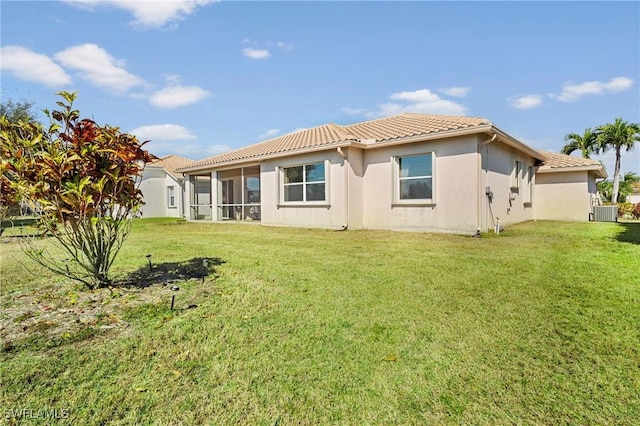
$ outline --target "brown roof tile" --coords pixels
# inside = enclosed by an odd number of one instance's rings
[[[557,168],[576,167],[599,166],[602,164],[600,161],[578,157],[546,151],[538,150],[545,158],[544,165],[552,169]]]
[[[196,162],[193,166],[210,165],[228,162],[232,161],[256,158],[267,155],[280,153],[315,147],[325,145],[330,145],[345,140],[347,135],[341,127],[331,123],[324,125],[299,131],[271,139],[260,143],[211,157]]]
[[[593,170],[596,174],[597,177],[606,178],[607,174],[604,166],[599,160],[588,159],[562,154],[539,150],[539,151],[545,158],[543,165],[539,168],[539,172],[559,172],[575,170]]]
[[[343,126],[331,123],[308,129],[302,130],[268,140],[249,146],[200,160],[188,167],[193,168],[245,160],[257,159],[267,156],[293,152],[325,146],[335,145],[342,142],[364,140],[371,140],[375,142],[387,142],[408,137],[426,135],[436,133],[445,133],[456,130],[477,127],[491,124],[488,120],[480,118],[409,113]]]
[[[490,121],[480,118],[440,115],[432,115],[412,113],[402,113],[404,114],[364,122],[346,126],[345,129],[350,133],[361,139],[374,139],[379,142],[408,137],[425,135],[433,133],[444,133],[444,132],[492,124]]]
[[[147,163],[147,167],[158,168],[163,168],[173,175],[176,176],[182,176],[182,172],[177,172],[177,169],[188,167],[193,165],[195,161],[190,159],[173,154],[171,154],[160,158],[148,164]]]

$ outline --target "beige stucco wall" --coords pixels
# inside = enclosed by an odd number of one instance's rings
[[[145,168],[140,186],[145,203],[142,208],[142,217],[164,217],[167,213],[166,200],[165,171],[158,169]]]
[[[364,181],[363,177],[365,169],[364,158],[364,150],[356,148],[347,148],[343,150],[348,166],[347,186],[348,190],[348,202],[346,205],[348,217],[348,227],[352,229],[362,229],[364,226],[364,206],[363,202],[364,192]]]
[[[538,173],[536,177],[536,189],[535,218],[542,220],[581,221],[588,221],[591,210],[591,193],[595,193],[595,178],[586,171],[570,172]]]
[[[385,148],[366,150],[364,154],[363,203],[363,223],[365,228],[380,229],[466,233],[474,233],[477,228],[478,183],[477,162],[477,136],[468,136],[459,138],[416,143]],[[418,154],[430,152],[435,154],[434,175],[434,203],[430,205],[403,205],[394,202],[394,184],[392,157]]]
[[[525,165],[533,164],[533,159],[499,143],[484,148],[485,171],[480,172],[477,148],[479,139],[484,140],[481,136],[471,135],[462,137],[365,150],[354,148],[343,149],[346,160],[335,150],[271,160],[262,163],[262,223],[269,225],[338,228],[348,225],[352,229],[360,228],[465,233],[473,233],[479,228],[483,230],[492,229],[491,210],[496,216],[501,215],[502,225],[532,219],[531,205],[524,203],[524,192],[512,193],[510,189],[512,161],[517,158]],[[276,205],[280,195],[277,168],[328,160],[327,174],[329,191],[327,204],[322,206],[296,206]],[[434,203],[409,205],[394,202],[395,186],[393,157],[412,155],[431,152],[435,155],[434,172]],[[484,191],[487,184],[495,194],[490,209]]]
[[[534,166],[534,159],[515,149],[499,142],[494,142],[481,147],[482,165],[480,193],[481,201],[481,221],[480,228],[484,231],[493,229],[499,218],[501,227],[533,219],[533,205],[535,205],[535,193],[528,184],[524,167]],[[520,176],[520,184],[517,190],[512,188],[513,180],[512,173],[513,165],[516,160],[521,162],[523,171]],[[486,186],[492,193],[491,200],[486,194]],[[535,183],[535,174],[532,178]]]
[[[500,216],[502,226],[533,219],[531,199],[536,195],[527,196],[529,188],[511,191],[511,174],[513,161],[517,159],[526,167],[535,163],[533,159],[497,141],[482,148],[482,162],[478,154],[478,142],[485,140],[485,136],[471,135],[461,137],[364,150],[353,147],[343,149],[341,154],[335,149],[320,152],[270,160],[261,162],[262,223],[267,225],[330,228],[339,229],[347,226],[351,229],[365,228],[416,231],[432,231],[473,234],[478,229],[484,230],[492,229],[495,219]],[[430,204],[404,204],[394,201],[395,185],[393,157],[421,154],[434,153],[434,202]],[[281,186],[278,168],[310,163],[327,160],[327,202],[320,205],[288,205],[279,202]],[[492,189],[493,198],[490,204],[484,192],[487,185]],[[521,186],[526,185],[523,174]]]
[[[348,224],[347,212],[345,208],[345,175],[346,163],[344,158],[334,149],[331,150],[264,161],[261,165],[261,177],[262,223],[266,225],[304,227],[314,227],[339,229]],[[294,204],[280,203],[280,185],[279,168],[312,163],[326,161],[325,176],[327,180],[326,187],[326,202],[318,204]]]
[[[146,168],[143,173],[140,189],[142,192],[145,204],[142,209],[142,217],[181,217],[181,207],[183,191],[178,182],[170,175],[161,169]],[[172,208],[168,207],[168,186],[175,186],[176,207]]]

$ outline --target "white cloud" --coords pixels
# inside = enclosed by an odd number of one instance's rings
[[[185,140],[196,139],[196,136],[189,130],[183,126],[172,124],[159,124],[153,125],[142,126],[132,130],[130,133],[134,134],[140,141],[153,140]]]
[[[288,51],[293,49],[293,45],[291,43],[287,43],[281,41],[276,43],[276,46],[283,51]]]
[[[279,134],[281,130],[279,129],[271,129],[269,130],[268,130],[259,136],[260,139],[266,139],[271,138]]]
[[[149,100],[152,105],[161,108],[174,108],[188,105],[196,103],[210,95],[210,93],[203,89],[197,86],[183,86],[179,84],[177,84],[161,89],[152,95]]]
[[[510,98],[508,99],[509,103],[509,107],[517,109],[529,109],[537,107],[542,104],[542,96],[533,94],[535,95],[528,95]]]
[[[0,49],[0,65],[2,70],[8,71],[16,78],[23,80],[36,82],[47,86],[54,87],[70,84],[72,81],[70,76],[48,56],[34,52],[26,48],[19,46],[5,46]]]
[[[265,59],[271,56],[268,50],[264,49],[243,48],[242,51],[243,55],[249,58],[254,59]]]
[[[197,8],[213,3],[218,2],[215,0],[163,0],[161,1],[153,0],[67,0],[66,3],[82,9],[93,11],[99,7],[111,7],[125,10],[129,12],[133,15],[134,19],[130,24],[146,28],[161,28],[168,24],[175,24],[195,12]]]
[[[82,78],[98,86],[117,92],[123,93],[128,91],[134,87],[146,84],[144,80],[126,71],[124,67],[124,62],[114,58],[98,45],[92,44],[84,44],[71,47],[55,54],[54,58],[65,67],[74,69],[78,71],[77,75]]]
[[[370,115],[371,112],[369,110],[362,108],[356,108],[345,107],[341,108],[341,110],[346,113],[352,115],[363,115],[365,116]]]
[[[176,154],[193,159],[200,159],[219,154],[233,150],[233,148],[227,145],[207,145],[196,143],[189,143],[181,142],[177,143],[172,141],[152,140],[145,148],[149,150],[154,154],[158,156],[162,156],[172,154]]]
[[[470,89],[469,87],[451,87],[449,88],[444,88],[438,89],[438,91],[445,94],[449,96],[458,97],[465,97],[468,93]]]
[[[274,50],[278,50],[282,52],[287,52],[293,49],[293,44],[282,41],[275,42],[269,41],[263,42],[249,38],[246,38],[242,40],[241,44],[250,45],[242,49],[242,54],[247,57],[253,59],[265,59],[269,58]]]
[[[464,105],[448,100],[442,98],[428,89],[421,89],[421,90],[401,92],[390,95],[389,99],[396,102],[389,102],[377,105],[377,110],[368,110],[360,108],[342,108],[343,112],[356,115],[363,115],[369,117],[382,117],[396,115],[405,112],[411,112],[433,114],[458,115],[466,115],[467,109]]]
[[[629,89],[634,85],[634,80],[626,77],[617,77],[612,79],[608,82],[592,81],[575,85],[565,84],[560,95],[553,94],[549,94],[550,97],[565,102],[570,102],[575,101],[586,95],[601,95],[621,92]]]
[[[217,145],[206,146],[204,150],[205,154],[211,155],[215,155],[220,154],[226,152],[233,151],[231,150],[235,149],[227,145],[215,144]]]
[[[615,93],[621,92],[627,90],[633,86],[634,82],[632,79],[625,77],[618,77],[610,80],[610,82],[605,84],[605,89],[610,92]]]

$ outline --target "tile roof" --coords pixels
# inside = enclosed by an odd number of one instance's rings
[[[433,133],[438,133],[493,124],[489,121],[481,118],[441,115],[432,115],[413,113],[402,113],[404,114],[364,122],[351,125],[345,126],[346,131],[360,139],[374,139],[379,142],[408,137],[425,135]]]
[[[545,165],[552,169],[556,168],[577,167],[599,166],[603,164],[600,161],[578,157],[546,151],[538,150],[545,158],[544,165]]]
[[[556,171],[563,171],[569,168],[585,168],[598,171],[599,176],[606,177],[604,167],[599,161],[532,149],[511,136],[494,127],[490,121],[483,118],[412,113],[403,114],[342,126],[332,123],[298,131],[274,138],[249,146],[193,162],[178,166],[178,170],[182,171],[237,162],[257,160],[270,156],[285,155],[323,147],[337,146],[350,143],[359,143],[370,146],[391,143],[407,138],[434,135],[446,136],[465,129],[481,131],[492,128],[513,139],[521,149],[527,149],[533,156],[545,159],[541,168],[545,172]]]
[[[606,178],[607,174],[604,166],[599,160],[588,159],[557,153],[539,150],[539,151],[545,158],[542,166],[540,167],[539,172],[543,172],[564,171],[580,169],[587,170],[592,170],[596,171],[597,177]]]
[[[348,135],[343,128],[332,123],[308,129],[304,129],[299,131],[278,137],[253,145],[207,158],[196,162],[193,166],[210,165],[239,160],[250,159],[272,154],[282,153],[292,151],[308,148],[331,145],[348,139]]]
[[[245,160],[258,159],[262,157],[345,143],[352,142],[374,143],[387,142],[408,137],[450,132],[458,130],[493,125],[488,120],[480,118],[440,115],[434,115],[411,113],[404,113],[399,115],[343,126],[331,123],[295,132],[232,151],[203,159],[192,164],[189,168],[194,168]]]
[[[180,178],[183,174],[177,171],[177,169],[188,167],[194,164],[195,161],[175,154],[171,154],[153,161],[145,167],[158,168],[162,168],[166,170],[171,174]]]

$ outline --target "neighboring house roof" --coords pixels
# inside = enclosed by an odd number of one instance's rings
[[[538,151],[545,156],[545,159],[542,166],[538,169],[538,173],[562,172],[566,171],[593,170],[598,178],[606,178],[607,174],[604,166],[600,161],[551,152],[545,151]]]
[[[632,193],[635,194],[640,194],[640,182],[634,182],[632,185]]]
[[[544,159],[539,153],[496,127],[489,121],[483,118],[409,113],[404,113],[399,115],[343,126],[331,123],[295,132],[232,151],[203,159],[181,169],[183,171],[202,169],[209,167],[251,161],[325,149],[329,147],[356,146],[367,149],[408,142],[414,138],[422,140],[451,137],[467,134],[496,132],[500,134],[502,141],[521,150],[538,159]]]
[[[145,167],[163,169],[165,170],[175,178],[183,178],[183,173],[177,171],[178,169],[188,167],[194,164],[195,161],[175,154],[171,154],[160,158],[146,165]]]

